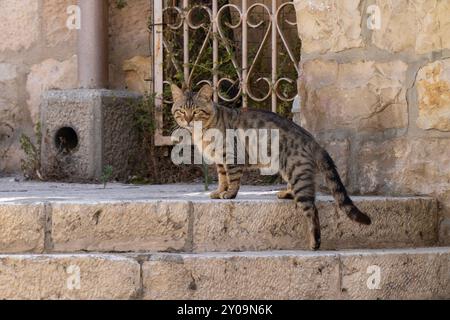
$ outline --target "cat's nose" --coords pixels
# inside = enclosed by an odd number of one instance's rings
[[[186,121],[188,125],[192,122],[193,118],[194,118],[193,115],[188,115],[190,116],[186,115],[185,118]]]

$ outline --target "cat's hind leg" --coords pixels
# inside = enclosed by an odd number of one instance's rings
[[[282,190],[277,193],[278,200],[279,199],[290,199],[290,200],[294,199],[294,195],[292,191],[292,187],[289,183],[286,190]]]
[[[309,235],[309,246],[311,250],[319,250],[321,243],[321,235],[319,215],[315,203],[315,193],[314,172],[312,168],[308,168],[304,165],[301,165],[295,169],[290,180],[295,201],[302,211],[307,220]]]

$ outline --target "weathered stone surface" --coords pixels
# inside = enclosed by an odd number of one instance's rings
[[[338,294],[339,265],[335,254],[288,253],[290,252],[278,253],[270,252],[266,253],[220,254],[186,255],[170,255],[152,256],[150,261],[143,263],[144,299],[250,299],[329,299],[336,298]]]
[[[19,108],[19,96],[17,91],[18,81],[18,77],[17,66],[14,64],[4,63],[0,63],[0,124],[8,124],[13,127],[17,119]]]
[[[449,275],[450,255],[447,249],[421,249],[410,252],[392,251],[385,252],[368,252],[359,254],[351,253],[341,253],[340,257],[342,269],[342,294],[344,299],[426,299],[449,298],[450,294],[450,279]],[[376,279],[379,274],[379,283]]]
[[[285,252],[205,254],[181,255],[164,254],[151,256],[150,260],[143,264],[144,299],[303,299],[450,299],[450,279],[448,275],[450,263],[450,248],[429,248],[424,249],[355,251],[339,252]],[[380,281],[373,281],[379,269]]]
[[[0,82],[2,82],[15,79],[17,76],[17,68],[15,65],[6,63],[0,63]]]
[[[348,174],[350,154],[350,143],[349,139],[327,141],[327,139],[319,139],[321,144],[327,151],[331,156],[337,166],[338,172],[345,186],[347,185],[348,179]],[[324,190],[329,194],[329,190],[324,179],[323,175],[318,175],[318,186]]]
[[[193,234],[194,251],[199,252],[224,251],[249,251],[306,249],[309,235],[306,228],[306,222],[300,210],[295,208],[295,204],[288,201],[268,201],[250,202],[241,201],[237,202],[194,202],[194,215]],[[342,213],[337,211],[334,202],[322,198],[318,198],[318,208],[321,221],[322,233],[322,249],[363,248],[407,247],[431,245],[436,243],[438,222],[436,202],[425,198],[390,198],[362,198],[354,197],[355,203],[372,218],[373,224],[369,227],[359,225],[351,221]]]
[[[436,195],[448,191],[450,184],[448,178],[450,175],[450,139],[426,138],[416,139],[411,141],[405,138],[401,138],[379,142],[367,142],[362,145],[359,155],[358,162],[360,166],[359,187],[362,193],[384,193],[393,192],[399,194],[419,194]]]
[[[52,213],[51,233],[55,251],[77,251],[82,250],[105,251],[169,251],[202,252],[284,250],[305,249],[308,237],[305,220],[301,212],[292,201],[277,200],[275,195],[278,188],[262,187],[243,187],[236,201],[211,201],[201,185],[131,186],[111,183],[106,189],[98,185],[21,183],[7,182],[0,178],[0,202],[6,206],[12,204],[30,204],[48,202]],[[421,197],[403,198],[368,197],[352,197],[355,203],[373,219],[373,225],[368,227],[358,225],[336,210],[335,204],[330,197],[318,196],[317,203],[322,226],[322,249],[375,248],[390,248],[435,245],[437,238],[437,204],[435,200]]]
[[[30,74],[28,75],[26,87],[30,99],[27,101],[32,120],[35,124],[39,121],[41,97],[41,94],[45,91],[53,89],[66,89],[75,88],[77,85],[77,56],[73,56],[68,60],[62,61],[58,61],[54,59],[48,59],[37,65],[32,66]]]
[[[72,30],[67,27],[67,21],[69,17],[67,10],[68,7],[77,3],[71,0],[70,0],[42,0],[42,24],[43,22],[42,30],[46,46],[51,47],[61,44],[68,46],[75,46],[76,34],[77,30]]]
[[[20,108],[18,90],[18,74],[16,65],[7,63],[0,63],[0,173],[11,170],[18,169],[20,165],[20,158],[17,151],[18,147],[16,143],[17,131],[19,129],[16,124],[20,118]]]
[[[448,18],[450,14],[450,3],[446,1],[433,0],[429,1],[415,0],[403,0],[399,1],[383,0],[377,0],[376,3],[380,9],[382,22],[380,30],[374,30],[372,38],[372,42],[380,48],[393,52],[397,52],[410,50],[418,54],[422,54],[450,48],[450,22]]]
[[[187,239],[189,206],[187,202],[172,203],[171,202],[154,202],[145,203],[115,203],[93,204],[54,204],[52,212],[52,237],[55,251],[79,251],[83,250],[94,251],[150,251],[183,250]]]
[[[139,289],[140,267],[136,261],[118,256],[106,255],[22,255],[10,256],[0,255],[0,299],[111,299],[129,299],[135,297]]]
[[[150,52],[150,43],[149,38],[148,23],[151,12],[152,2],[144,0],[128,1],[126,6],[119,10],[115,4],[109,5],[110,15],[110,24],[109,28],[110,38],[109,42],[110,50],[110,81],[112,88],[125,88],[126,84],[126,73],[122,68],[125,61],[137,56],[147,56]]]
[[[0,21],[2,21],[2,26],[0,34],[0,52],[7,50],[16,51],[29,48],[38,40],[40,27],[39,29],[39,4],[37,0],[25,0],[21,1],[9,0],[3,0],[1,4],[0,17]]]
[[[136,56],[129,60],[126,60],[123,65],[123,70],[126,74],[125,82],[126,80],[127,89],[141,94],[149,93],[151,86],[149,82],[148,82],[151,77],[151,57]]]
[[[42,253],[44,249],[44,243],[46,216],[43,204],[37,204],[35,205],[0,205],[0,224],[1,228],[0,237],[0,253],[21,253],[25,252]]]
[[[450,240],[450,232],[447,226],[450,210],[450,140],[445,138],[423,138],[411,140],[405,138],[376,142],[365,142],[360,149],[359,155],[356,161],[359,165],[357,188],[362,193],[372,194],[376,193],[387,194],[419,194],[430,195],[438,199],[441,205],[441,216],[443,220],[441,224],[440,237],[441,244],[448,244]]]
[[[426,130],[435,129],[442,131],[450,131],[450,59],[447,59],[435,62],[427,65],[420,70],[417,77],[416,82],[419,101],[419,117],[417,120],[417,125],[421,128]]]
[[[294,4],[296,9],[299,35],[302,40],[302,50],[306,53],[318,52],[322,53],[330,51],[337,52],[362,46],[361,23],[361,15],[359,10],[360,0],[326,0],[320,1],[294,0]]]
[[[408,111],[405,86],[407,65],[400,61],[381,63],[371,61],[342,64],[332,61],[311,60],[304,63],[305,75],[299,86],[304,99],[301,114],[301,124],[313,132],[346,128],[361,131],[375,131],[394,128],[405,128],[408,124]]]

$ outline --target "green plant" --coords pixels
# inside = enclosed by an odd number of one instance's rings
[[[154,118],[154,110],[155,94],[145,94],[138,102],[134,102],[131,106],[134,111],[134,119],[135,125],[141,134],[153,134],[156,128]]]
[[[21,148],[25,154],[26,158],[21,160],[21,169],[26,179],[36,179],[43,180],[40,170],[41,156],[40,157],[41,149],[42,136],[41,129],[41,125],[38,121],[34,129],[36,138],[36,144],[34,144],[29,136],[22,134],[20,138],[20,144]]]
[[[122,9],[127,6],[127,1],[125,0],[116,0],[116,8],[121,9]]]
[[[108,165],[104,167],[103,170],[101,177],[101,181],[103,184],[104,189],[106,189],[107,183],[111,181],[113,174],[113,167],[109,165]]]
[[[209,191],[209,185],[212,183],[211,178],[209,174],[209,166],[204,162],[202,165],[202,169],[204,176],[203,174],[204,184],[205,191]]]
[[[13,143],[13,140],[11,139],[12,135],[14,132],[14,128],[9,124],[5,122],[0,122],[0,160],[2,160],[6,158],[9,151]]]

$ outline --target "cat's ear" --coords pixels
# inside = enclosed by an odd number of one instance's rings
[[[173,101],[177,101],[183,99],[184,95],[184,94],[183,90],[178,87],[177,85],[173,84],[171,84],[171,89],[172,93]]]
[[[208,101],[212,100],[214,91],[210,84],[205,84],[200,90],[197,95],[197,98]]]

